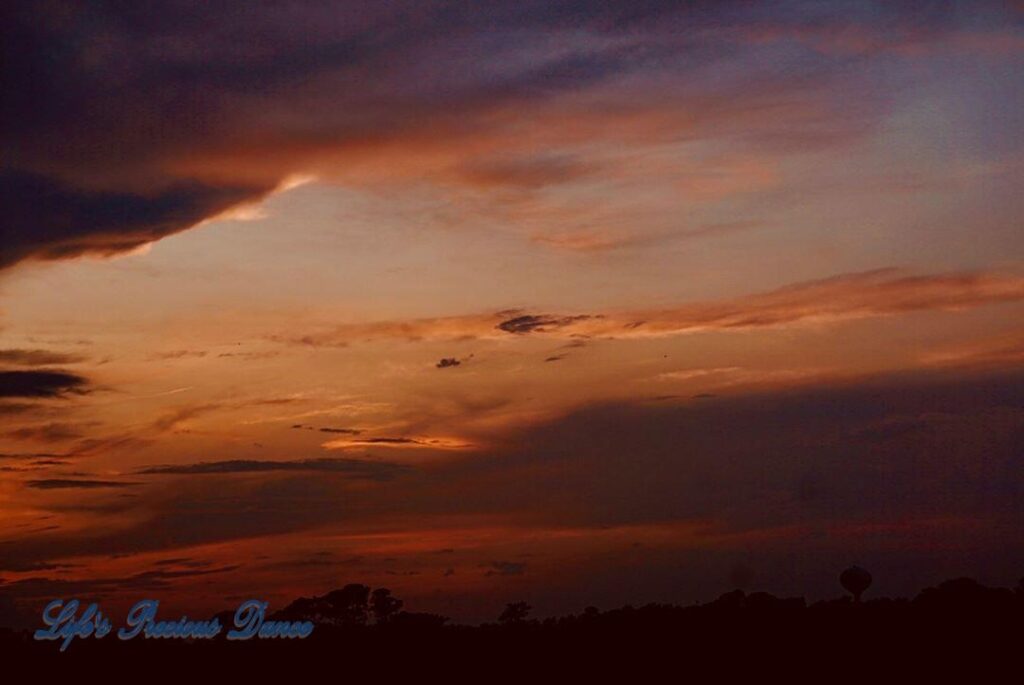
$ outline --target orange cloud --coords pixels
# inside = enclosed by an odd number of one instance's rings
[[[946,367],[954,366],[987,367],[994,367],[1019,364],[1024,362],[1024,331],[1015,331],[1008,334],[999,335],[989,338],[956,345],[930,351],[922,355],[921,361],[925,366]]]
[[[1024,277],[984,272],[964,272],[916,276],[891,268],[843,275],[791,285],[774,290],[735,298],[692,303],[666,309],[626,311],[591,314],[533,314],[518,310],[476,315],[343,325],[327,331],[296,336],[274,336],[278,342],[314,346],[339,346],[379,339],[435,340],[505,339],[517,335],[538,335],[557,338],[586,337],[633,338],[680,335],[715,330],[738,330],[824,323],[898,315],[916,311],[954,311],[998,303],[1024,300]]]
[[[474,447],[474,445],[454,437],[421,436],[411,437],[404,436],[402,437],[350,437],[331,440],[322,444],[323,448],[331,450],[339,450],[370,447],[396,449],[458,450]]]

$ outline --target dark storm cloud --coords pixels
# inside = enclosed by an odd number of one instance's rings
[[[127,251],[187,228],[244,201],[258,199],[272,188],[264,186],[219,187],[193,182],[179,182],[159,190],[136,193],[91,191],[74,188],[41,176],[14,172],[0,173],[0,198],[5,214],[0,233],[0,269],[28,257],[52,260],[87,254],[109,255]]]
[[[318,429],[320,432],[337,434],[358,435],[364,432],[358,429],[330,427],[323,427]],[[292,426],[295,427],[302,427],[300,426]]]
[[[291,172],[303,172],[325,152],[340,153],[486,129],[486,118],[502,108],[518,110],[637,72],[685,67],[697,74],[710,63],[767,41],[806,44],[816,59],[761,60],[757,67],[772,84],[772,99],[788,88],[805,94],[845,66],[844,59],[821,59],[821,53],[850,34],[875,52],[897,49],[912,36],[914,47],[944,43],[944,32],[961,24],[1003,26],[1010,20],[993,2],[967,16],[934,6],[926,13],[893,9],[893,3],[867,3],[856,11],[834,3],[779,5],[768,10],[745,2],[495,0],[467,5],[431,2],[267,2],[83,3],[55,0],[3,4],[0,41],[4,93],[0,114],[4,153],[0,174],[4,221],[0,226],[0,269],[25,259],[50,259],[121,252],[185,229],[238,204],[261,199]],[[592,170],[586,163],[555,154],[540,158],[519,154],[456,164],[463,179],[472,183],[526,189],[573,179]],[[829,111],[820,124],[743,131],[745,140],[773,139],[776,145],[819,144],[865,130],[859,115],[875,106],[864,97],[862,105]],[[685,119],[719,128],[736,119],[698,92],[697,107],[684,108]],[[733,75],[711,97],[748,113],[751,83]]]
[[[456,358],[442,358],[435,364],[436,368],[441,369],[455,367],[459,366],[462,362]]]
[[[76,363],[82,361],[86,358],[80,355],[62,353],[36,349],[0,349],[0,363],[12,364],[23,366],[44,366]]]
[[[69,393],[84,392],[88,382],[86,378],[69,372],[50,370],[34,370],[32,371],[0,371],[0,398],[12,397],[33,398],[51,398],[63,396]]]
[[[57,3],[17,3],[5,7],[3,19],[3,80],[6,93],[2,110],[5,156],[0,182],[5,217],[0,244],[0,268],[26,258],[57,259],[86,253],[115,254],[185,229],[232,206],[264,196],[281,178],[272,174],[228,173],[248,180],[212,183],[170,168],[175,161],[207,152],[224,157],[226,146],[279,148],[287,154],[303,147],[337,146],[347,141],[394,136],[422,122],[439,121],[511,98],[540,97],[621,71],[636,59],[631,50],[607,47],[513,69],[501,64],[483,70],[475,63],[500,46],[500,34],[539,29],[617,31],[648,22],[667,11],[662,4],[605,5],[492,2],[467,10],[429,3],[260,3],[184,3],[144,9],[121,3]],[[428,78],[410,78],[411,65],[436,62],[442,70]],[[469,48],[463,56],[439,45],[433,37],[443,34]],[[266,113],[283,107],[300,117],[292,126]],[[304,87],[319,82],[327,94]],[[353,87],[370,81],[375,88]]]
[[[154,475],[192,475],[271,472],[277,471],[302,472],[324,472],[345,474],[355,478],[383,481],[391,479],[410,470],[410,467],[392,463],[338,458],[320,458],[292,461],[231,460],[214,462],[203,462],[185,465],[161,466],[150,467],[137,472],[141,474]]]

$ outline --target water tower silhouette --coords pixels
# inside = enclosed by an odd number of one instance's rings
[[[854,565],[843,571],[839,576],[839,580],[842,587],[852,594],[855,602],[860,602],[861,594],[872,584],[872,577],[870,573],[864,569]]]

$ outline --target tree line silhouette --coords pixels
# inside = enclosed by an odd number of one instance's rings
[[[674,667],[689,675],[748,675],[762,669],[782,669],[824,677],[839,668],[920,677],[927,672],[948,675],[958,667],[966,677],[979,678],[980,668],[1020,661],[1024,613],[1024,578],[1013,588],[988,587],[968,578],[951,579],[908,598],[862,598],[872,581],[867,571],[848,569],[839,577],[848,596],[809,603],[802,597],[780,597],[764,592],[730,591],[709,602],[690,605],[654,604],[603,611],[591,606],[578,613],[537,619],[526,601],[509,602],[492,623],[462,626],[439,614],[410,611],[389,589],[350,584],[321,596],[301,597],[267,617],[272,620],[313,621],[317,628],[307,640],[258,640],[230,643],[222,635],[213,640],[80,640],[59,656],[53,644],[33,642],[28,631],[0,630],[0,655],[8,662],[26,659],[64,669],[119,664],[142,668],[158,663],[184,669],[187,665],[293,677],[297,667],[327,664],[348,674],[406,680],[428,672],[515,675],[520,679],[577,679],[586,674],[606,674],[610,668]],[[232,625],[233,609],[216,615],[224,626]]]

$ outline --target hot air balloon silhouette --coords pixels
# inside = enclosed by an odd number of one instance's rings
[[[851,566],[842,572],[838,578],[842,587],[852,594],[855,602],[860,602],[861,594],[872,584],[872,577],[870,573],[864,569],[857,566]]]

